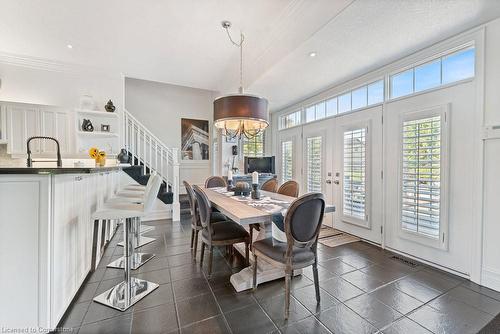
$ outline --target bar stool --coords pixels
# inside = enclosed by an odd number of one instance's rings
[[[124,255],[122,259],[124,271],[124,281],[123,281],[94,298],[94,301],[119,310],[124,311],[134,304],[159,287],[159,285],[145,280],[136,278],[131,276],[131,269],[133,269],[135,255],[134,251],[135,245],[135,239],[132,235],[138,231],[139,219],[147,214],[151,209],[155,198],[161,183],[161,178],[154,174],[151,188],[153,189],[147,193],[143,204],[119,204],[111,206],[106,206],[93,214],[93,219],[98,220],[104,220],[123,219],[124,245]]]

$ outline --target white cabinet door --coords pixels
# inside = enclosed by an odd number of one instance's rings
[[[46,109],[40,110],[41,128],[41,133],[43,136],[47,136],[55,138],[59,141],[61,153],[67,153],[70,151],[69,146],[69,126],[68,117],[67,113],[61,111]],[[41,146],[41,153],[56,153],[56,144],[52,141],[42,141]]]
[[[5,106],[1,106],[0,104],[0,143],[7,143],[7,111]]]
[[[22,105],[7,105],[5,108],[7,113],[8,125],[8,135],[9,139],[8,146],[8,154],[19,155],[26,154],[26,143],[29,137],[38,135],[40,134],[39,113],[35,107]],[[39,142],[34,142],[30,145],[32,153],[40,153],[40,146]]]

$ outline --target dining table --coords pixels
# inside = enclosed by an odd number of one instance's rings
[[[278,239],[277,242],[284,242],[283,222],[288,208],[296,198],[276,193],[264,191],[260,190],[260,197],[254,200],[250,195],[246,196],[236,195],[225,187],[218,187],[204,189],[207,196],[213,208],[225,215],[226,217],[243,226],[249,231],[250,225],[259,224],[259,233],[254,235],[252,242],[268,237],[272,236]],[[254,262],[252,254],[250,254],[250,267],[246,267],[231,276],[230,281],[236,291],[239,292],[253,288],[253,276],[252,267]],[[286,275],[283,270],[276,267],[263,259],[258,261],[257,272],[257,278],[258,284],[282,278]],[[335,206],[330,204],[326,204],[324,212],[326,214],[335,212]],[[243,243],[234,245],[235,249],[242,254],[246,251]],[[297,269],[293,275],[299,275],[303,272]]]

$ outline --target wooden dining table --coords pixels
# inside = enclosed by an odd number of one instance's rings
[[[206,188],[205,192],[213,207],[230,219],[240,224],[248,229],[250,224],[259,224],[260,228],[259,233],[254,236],[254,241],[269,237],[271,227],[273,222],[282,221],[287,209],[296,198],[271,192],[261,191],[260,199],[253,199],[249,196],[234,196],[233,192],[228,191],[224,188]],[[284,271],[271,265],[268,261],[263,260],[258,262],[257,279],[259,284],[265,282],[279,279],[284,277]],[[250,266],[232,275],[230,281],[237,292],[247,290],[252,288],[253,280],[253,274]],[[331,213],[335,212],[335,206],[328,204],[325,207],[325,213]],[[244,244],[236,244],[234,247],[243,255],[245,251]],[[298,270],[293,273],[300,276],[301,270]],[[253,256],[250,256],[251,265],[253,265]]]

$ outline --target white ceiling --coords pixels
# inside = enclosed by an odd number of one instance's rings
[[[132,77],[224,92],[236,91],[238,84],[238,50],[230,44],[220,24],[225,18],[233,22],[233,32],[237,36],[240,29],[245,33],[245,82],[247,91],[269,97],[272,109],[277,109],[302,99],[324,88],[341,82],[387,63],[422,47],[494,18],[500,16],[500,0],[212,0],[73,0],[1,0],[0,5],[0,52],[4,52],[102,68]],[[315,50],[319,55],[313,59],[307,55]],[[72,44],[74,49],[67,49],[66,44]]]

